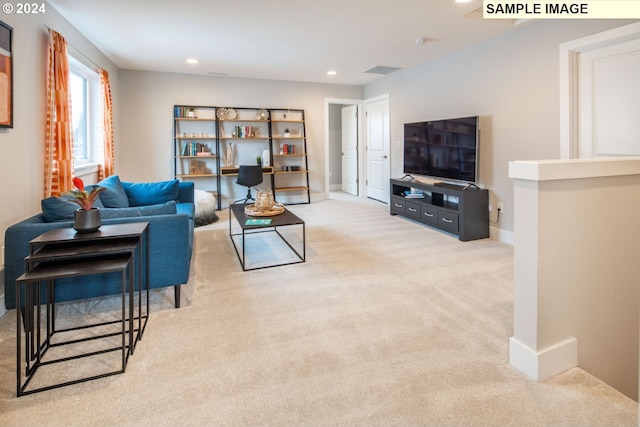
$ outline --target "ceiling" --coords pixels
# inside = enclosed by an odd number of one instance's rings
[[[363,85],[383,77],[366,71],[378,66],[408,68],[513,30],[515,26],[512,20],[481,20],[482,0],[473,0],[468,3],[456,3],[452,0],[168,0],[48,0],[52,6],[121,69],[127,69],[278,80]],[[198,58],[198,64],[187,64],[187,58]],[[337,75],[326,75],[332,69]]]

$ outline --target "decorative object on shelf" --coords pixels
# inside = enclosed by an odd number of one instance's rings
[[[257,156],[256,159],[256,163],[258,166],[262,166],[262,158],[261,156]]]
[[[233,146],[231,142],[229,142],[227,148],[225,162],[225,166],[231,167],[235,164],[234,163]]]
[[[195,114],[195,110],[192,108],[188,108],[187,111],[187,118],[196,118]]]
[[[286,138],[290,137],[290,131],[288,128],[284,130],[284,137]]]
[[[265,109],[259,109],[257,113],[257,119],[263,121],[265,121],[269,119],[269,114],[267,110]]]
[[[220,120],[234,120],[238,118],[238,113],[235,109],[231,108],[222,107],[217,109],[216,113],[216,117]]]
[[[268,149],[264,149],[262,155],[263,166],[267,166],[265,167],[271,166],[270,159],[270,150]]]
[[[227,108],[225,112],[225,119],[228,120],[235,120],[238,116],[238,114],[236,110],[232,108]]]

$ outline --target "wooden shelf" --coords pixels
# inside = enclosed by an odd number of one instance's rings
[[[214,177],[218,176],[218,174],[212,173],[208,173],[206,174],[175,174],[176,178],[199,178],[210,177]]]
[[[176,117],[175,120],[186,121],[205,121],[203,122],[210,121],[214,122],[217,120],[214,118],[200,118],[194,117],[196,118],[182,117]]]
[[[216,140],[215,134],[214,136],[209,135],[207,136],[202,136],[198,135],[200,136],[176,136],[175,138],[180,140],[184,139],[193,140]]]
[[[273,135],[272,138],[275,139],[285,139],[289,140],[290,139],[306,139],[306,137],[304,136],[292,136],[286,137],[282,135]]]
[[[225,136],[221,136],[220,139],[221,140],[268,140],[269,138],[268,136],[260,137],[251,137],[247,138],[241,137]]]
[[[309,189],[309,187],[299,186],[301,187],[278,187],[274,189],[277,191],[287,192],[294,191],[308,191]]]
[[[216,155],[210,155],[208,156],[176,156],[177,159],[199,159],[197,160],[206,159],[217,159],[218,156]]]
[[[233,122],[252,123],[267,123],[270,121],[269,120],[249,119],[219,119],[219,122]]]
[[[302,154],[295,153],[297,154],[273,154],[274,157],[299,157],[306,156],[306,154]]]
[[[221,176],[234,176],[238,174],[239,168],[235,167],[222,167],[221,166],[220,171]],[[273,167],[268,167],[266,166],[262,168],[263,174],[273,174],[274,172]]]
[[[289,120],[281,119],[279,120],[271,120],[272,122],[279,123],[304,123],[304,120]]]
[[[308,173],[308,170],[300,170],[296,171],[276,171],[273,173],[278,174],[295,174],[304,173]]]

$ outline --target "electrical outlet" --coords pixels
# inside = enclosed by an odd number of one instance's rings
[[[497,210],[499,210],[503,215],[504,213],[504,203],[502,202],[497,202]]]

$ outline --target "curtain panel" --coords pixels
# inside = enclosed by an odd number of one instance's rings
[[[71,112],[71,103],[69,77],[69,67],[67,55],[67,45],[65,39],[58,33],[49,28],[48,74],[46,87],[47,93],[47,103],[45,141],[45,187],[44,196],[49,197],[58,195],[73,188],[72,180],[73,172],[73,130]]]
[[[99,179],[101,180],[114,174],[114,149],[113,126],[112,99],[108,72],[101,68],[99,72],[100,79],[103,107],[103,124],[104,146],[103,150],[104,154],[103,164],[99,167]]]

